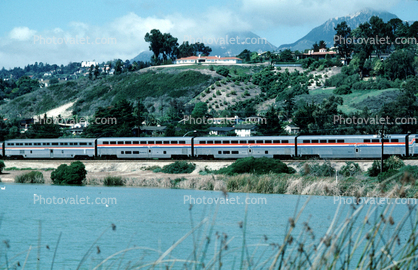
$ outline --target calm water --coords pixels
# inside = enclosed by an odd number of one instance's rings
[[[94,246],[92,254],[83,265],[83,269],[90,269],[109,256],[128,247],[139,246],[165,251],[176,241],[191,230],[189,202],[185,202],[185,195],[197,199],[210,198],[215,199],[224,198],[220,192],[170,189],[111,187],[82,187],[12,184],[0,183],[7,188],[0,191],[0,216],[2,216],[0,227],[0,269],[4,268],[6,248],[2,240],[9,240],[10,247],[7,251],[9,264],[18,260],[21,264],[25,261],[28,248],[37,246],[39,237],[39,221],[41,221],[41,269],[49,269],[60,232],[62,233],[55,260],[54,269],[75,269],[88,249],[105,229],[109,228],[103,236]],[[293,217],[298,200],[300,208],[308,198],[307,196],[249,194],[253,202],[260,199],[260,204],[248,205],[247,232],[247,244],[272,243],[281,243],[287,226],[289,217]],[[194,225],[198,224],[204,217],[212,217],[217,213],[213,236],[214,232],[227,233],[228,240],[235,237],[229,245],[231,250],[242,243],[242,230],[239,226],[239,222],[244,220],[245,212],[245,204],[233,204],[205,205],[203,203],[194,205],[191,211]],[[301,223],[308,220],[317,238],[322,237],[328,228],[337,208],[333,197],[312,197],[301,218]],[[184,259],[190,259],[189,255],[193,249],[191,236],[174,250],[173,256]],[[157,258],[155,253],[135,250],[126,254],[123,265],[130,261],[138,261],[145,256],[145,261]],[[53,197],[67,199],[69,203],[55,204],[42,204],[38,201],[33,202],[41,197],[45,199]],[[30,252],[26,269],[36,269],[37,248]],[[399,205],[394,213],[395,220],[399,220],[407,211],[406,205]],[[239,193],[229,193],[229,200],[233,199],[243,202],[247,195]],[[71,198],[88,198],[91,204],[71,204]],[[202,239],[206,228],[204,225],[196,234],[196,238]],[[239,261],[240,251],[226,258],[226,262],[231,262],[237,255]],[[104,204],[92,204],[96,198],[103,199]],[[116,198],[116,204],[106,201],[108,198]],[[409,229],[405,229],[402,238],[406,238]],[[114,232],[109,225],[113,223],[117,226]],[[346,206],[342,212],[351,211]],[[269,239],[265,243],[264,235]],[[17,258],[10,258],[21,253]],[[96,245],[101,249],[99,254]],[[298,225],[296,229],[304,227]]]

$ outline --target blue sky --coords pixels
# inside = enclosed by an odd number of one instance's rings
[[[215,37],[224,36],[225,32],[238,31],[251,31],[277,46],[295,41],[305,35],[313,28],[321,24],[330,18],[347,15],[365,8],[389,11],[404,20],[417,20],[418,1],[408,0],[293,0],[213,0],[209,1],[177,0],[70,0],[53,1],[49,0],[1,0],[0,5],[0,67],[10,68],[36,62],[66,64],[71,61],[95,60],[101,62],[117,58],[130,59],[148,48],[148,44],[144,41],[144,34],[154,28],[171,33],[182,41],[186,35],[196,37]],[[83,44],[80,39],[89,37],[95,44]],[[79,44],[75,43],[78,38]]]

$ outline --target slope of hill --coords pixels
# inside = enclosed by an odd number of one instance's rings
[[[12,100],[0,106],[0,114],[8,118],[14,118],[18,115],[22,117],[30,117],[41,114],[45,112],[71,102],[75,102],[71,110],[79,116],[92,116],[99,106],[104,107],[108,106],[122,99],[133,101],[138,98],[145,99],[148,108],[155,106],[154,111],[158,111],[159,107],[163,107],[169,103],[173,98],[187,102],[215,81],[214,77],[205,73],[204,71],[192,70],[164,70],[155,69],[151,70],[128,73],[124,73],[120,75],[106,77],[92,81],[86,78],[82,78],[76,81],[70,81],[51,86],[47,88],[42,88]]]
[[[349,26],[353,29],[359,26],[359,24],[369,21],[372,16],[378,16],[386,22],[398,16],[387,12],[383,12],[375,11],[370,9],[366,9],[361,11],[354,14],[349,15],[330,19],[323,24],[313,29],[306,35],[297,41],[291,44],[286,44],[279,46],[279,50],[289,49],[302,51],[311,48],[314,43],[324,39],[328,47],[333,47],[334,43],[333,39],[335,34],[334,28],[341,22],[346,21]]]

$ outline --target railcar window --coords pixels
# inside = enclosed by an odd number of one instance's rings
[[[222,141],[223,144],[230,144],[230,141]]]
[[[282,143],[289,143],[289,141],[287,140],[282,140]]]
[[[255,143],[255,141],[253,140],[249,140],[248,143]]]
[[[110,141],[110,144],[116,144],[116,141]]]
[[[25,145],[29,145],[29,143],[25,143]]]
[[[238,144],[238,141],[234,140],[230,142],[232,143],[230,144]]]
[[[391,142],[399,142],[399,139],[391,139]]]
[[[312,140],[312,143],[318,143],[318,140]]]
[[[169,143],[171,142],[167,141],[162,142],[165,144],[171,144]]]
[[[131,153],[133,152],[129,151],[124,152],[127,154],[133,154]]]
[[[14,146],[14,143],[8,143],[9,146]]]
[[[183,141],[179,141],[179,144],[185,144],[187,142]]]
[[[68,143],[60,143],[60,145],[68,145]]]
[[[333,140],[328,140],[328,143],[335,143],[337,141]]]
[[[222,154],[222,152],[220,151],[218,151],[218,154]]]
[[[268,151],[265,151],[265,154],[268,154]]]
[[[107,141],[103,141],[103,144],[109,144],[109,142]],[[73,143],[70,143],[70,145],[73,145]]]
[[[270,140],[265,140],[265,143],[272,143],[272,141]]]
[[[87,143],[85,142],[80,142],[80,145],[87,145]]]
[[[41,143],[34,143],[34,145],[41,145]]]
[[[90,145],[92,145],[91,141],[89,144]]]
[[[166,151],[163,151],[163,154],[167,154]]]
[[[364,139],[363,142],[366,143],[370,143],[370,139]]]
[[[121,151],[121,154],[124,154],[124,151]]]
[[[240,144],[246,144],[248,142],[244,140],[242,140],[241,139]]]
[[[230,151],[223,151],[223,154],[230,154]]]
[[[327,140],[320,140],[320,143],[327,143]]]
[[[156,141],[156,144],[162,144],[162,141]]]
[[[154,144],[154,141],[148,141],[148,144]]]
[[[207,144],[213,144],[213,141],[207,141]]]
[[[124,144],[124,142],[122,141],[118,141],[118,144]]]
[[[277,143],[280,144],[280,140],[273,140],[273,143]]]
[[[77,144],[79,143],[74,143],[75,146],[79,145]]]
[[[130,141],[125,141],[125,144],[132,144],[132,142]]]
[[[338,142],[336,143],[342,143],[346,142],[342,139],[340,139],[336,141]]]
[[[389,142],[389,139],[383,139],[383,142]]]
[[[171,144],[178,144],[178,142],[176,141],[171,141]]]
[[[142,144],[146,144],[146,141],[142,141],[139,143],[139,141],[134,141],[133,144]]]
[[[258,140],[255,142],[262,144],[263,142],[263,140]]]
[[[133,154],[139,154],[139,151],[133,151]]]
[[[237,151],[232,151],[232,154],[239,154],[239,152]]]
[[[52,145],[58,145],[58,143],[52,143]]]
[[[221,144],[221,141],[215,141],[215,144]]]
[[[303,143],[310,143],[310,140],[303,140]]]
[[[379,142],[379,139],[372,139],[372,142],[375,143]]]
[[[206,144],[206,141],[200,141],[200,144]]]

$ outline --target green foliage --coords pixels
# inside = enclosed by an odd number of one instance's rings
[[[119,176],[105,176],[103,184],[106,186],[124,186],[126,184],[126,180]]]
[[[2,173],[4,168],[6,167],[4,163],[4,161],[0,160],[0,173]]]
[[[165,166],[162,168],[161,172],[172,174],[177,174],[190,173],[194,171],[196,167],[197,166],[193,163],[189,163],[185,161],[177,161],[173,163]]]
[[[62,164],[55,170],[51,173],[51,180],[52,180],[54,184],[79,185],[82,185],[82,183],[86,176],[87,172],[83,163],[79,161],[74,161],[76,162],[72,162],[70,166],[66,165],[67,164]]]
[[[395,156],[392,156],[387,159],[384,160],[383,165],[383,173],[391,171],[394,171],[402,168],[406,165],[404,163],[399,157]],[[368,170],[368,175],[372,177],[378,176],[380,173],[381,161],[379,161],[375,160],[372,165]],[[389,174],[384,174],[387,175]]]
[[[217,173],[231,175],[245,173],[261,174],[276,173],[286,173],[290,174],[295,172],[294,168],[289,167],[285,164],[279,160],[264,157],[260,158],[248,157],[247,158],[239,159],[232,164],[227,167],[221,169],[217,171]]]
[[[337,95],[345,95],[350,94],[353,92],[350,89],[350,87],[346,85],[343,85],[339,87],[334,90],[333,93]]]
[[[346,162],[346,165],[342,166],[338,173],[343,176],[346,177],[351,177],[356,175],[360,173],[361,173],[361,169],[358,163],[356,163],[349,161],[351,162]]]
[[[316,162],[312,164],[304,163],[302,170],[299,172],[303,175],[310,175],[318,177],[330,177],[335,176],[335,170],[331,165],[330,161],[326,160],[322,165],[320,165]]]
[[[217,69],[216,72],[218,74],[222,76],[227,77],[229,73],[229,70],[225,67],[221,67]]]
[[[45,181],[42,172],[36,171],[32,171],[27,173],[19,175],[15,177],[15,183],[34,183],[43,184]]]

